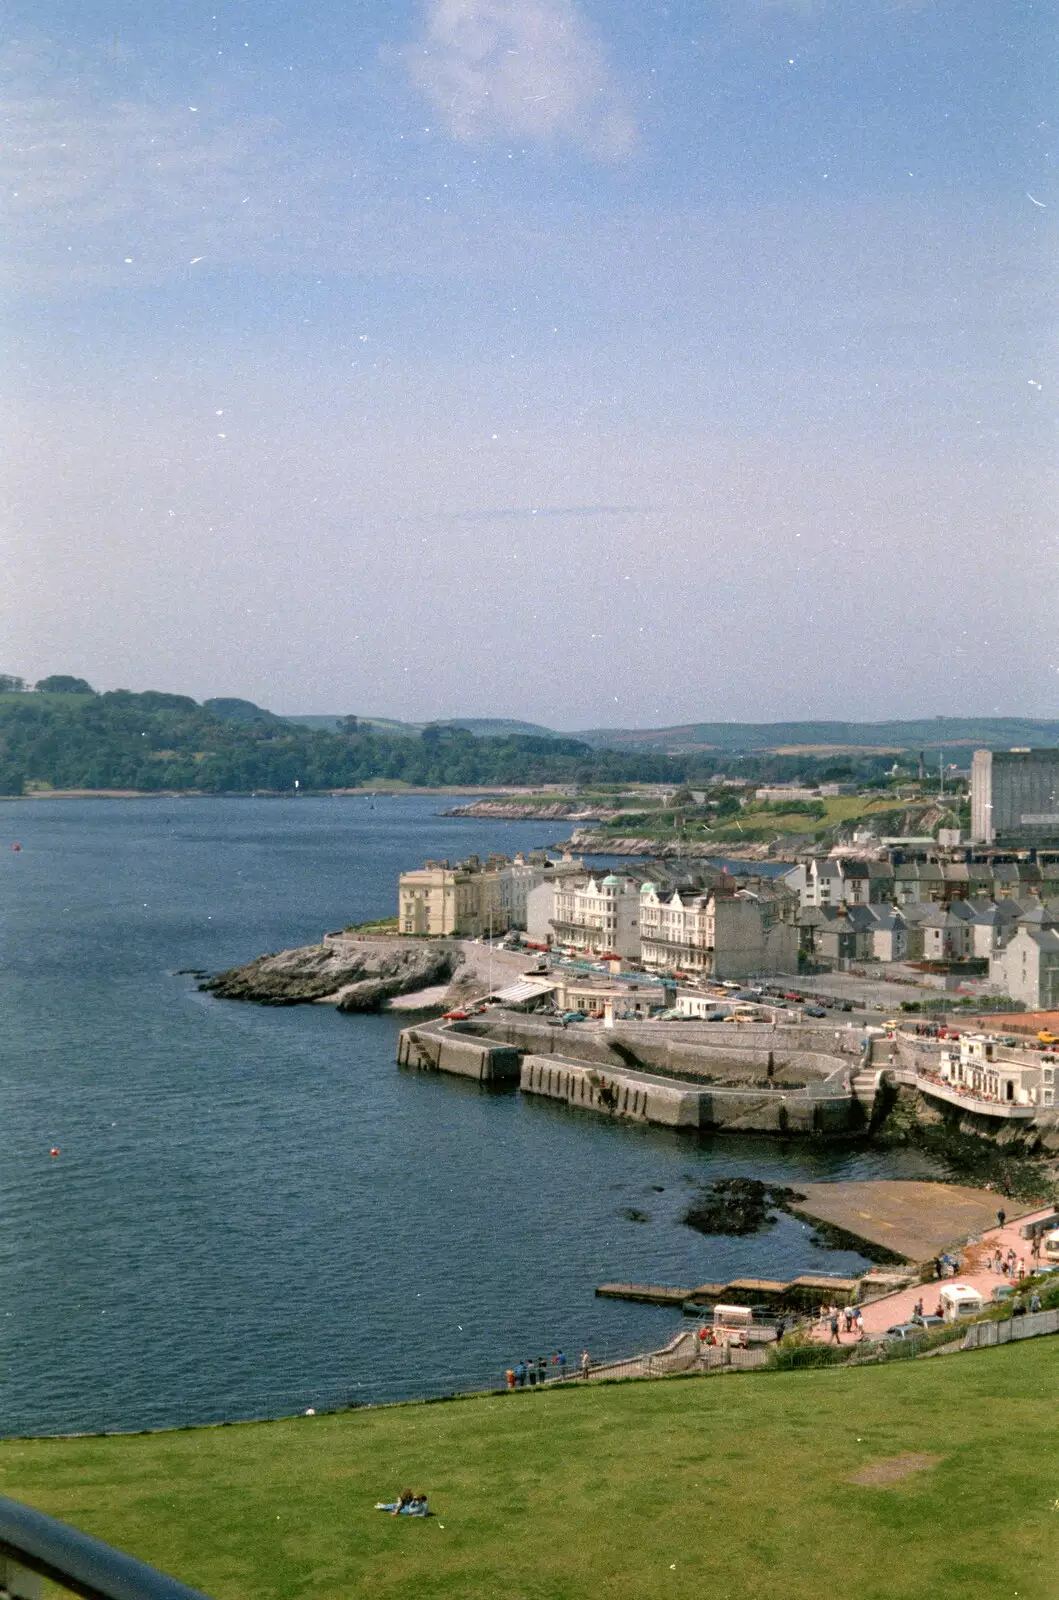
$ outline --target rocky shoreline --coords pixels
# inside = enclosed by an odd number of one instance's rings
[[[597,808],[589,810],[575,800],[556,800],[532,805],[523,800],[483,799],[441,811],[439,815],[452,818],[487,818],[505,820],[564,820],[605,821],[619,815],[616,811]]]
[[[404,942],[395,937],[376,937],[340,932],[326,934],[320,943],[264,955],[244,966],[228,969],[201,982],[199,988],[220,998],[280,1006],[317,1002],[332,1003],[342,1012],[375,1011],[392,999],[451,983],[464,959],[463,950],[457,941]]]
[[[655,858],[740,860],[750,862],[772,861],[793,863],[795,858],[775,853],[768,843],[739,844],[734,841],[685,840],[674,838],[661,839],[649,836],[619,836],[588,829],[575,829],[566,845],[572,851],[580,854]]]

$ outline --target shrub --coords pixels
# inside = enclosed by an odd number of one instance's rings
[[[820,1343],[794,1336],[786,1338],[770,1349],[768,1363],[769,1369],[780,1371],[831,1366],[848,1361],[854,1347]]]

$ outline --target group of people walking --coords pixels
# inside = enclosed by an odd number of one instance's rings
[[[828,1328],[831,1340],[840,1344],[842,1331],[848,1336],[862,1337],[863,1333],[863,1322],[860,1306],[847,1305],[841,1308],[833,1304],[820,1307],[820,1322]]]
[[[569,1375],[570,1367],[564,1352],[560,1349],[555,1352],[549,1361],[542,1357],[521,1360],[505,1372],[505,1384],[507,1389],[542,1386],[549,1380],[564,1379]],[[588,1350],[583,1349],[578,1364],[579,1375],[583,1378],[589,1378],[591,1362]]]

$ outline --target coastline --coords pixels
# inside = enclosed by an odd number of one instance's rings
[[[60,799],[211,799],[228,798],[263,799],[400,797],[418,795],[446,797],[469,794],[486,795],[513,795],[536,792],[528,789],[485,787],[470,785],[434,787],[391,786],[382,780],[374,787],[283,790],[235,790],[167,789],[153,790],[119,789],[31,789],[22,794],[0,795],[0,802],[30,801]],[[534,820],[536,813],[527,812],[522,820]]]

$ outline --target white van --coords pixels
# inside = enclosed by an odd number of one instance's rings
[[[955,1283],[942,1286],[939,1296],[943,1315],[946,1321],[953,1322],[980,1314],[984,1307],[983,1296],[975,1289],[967,1284]]]
[[[1044,1260],[1052,1262],[1059,1262],[1059,1228],[1045,1234],[1041,1242],[1041,1255]]]

